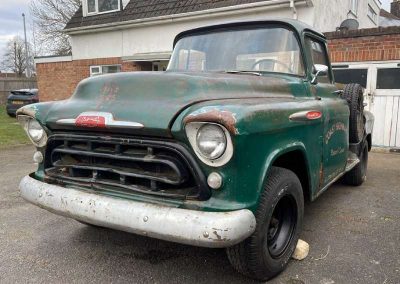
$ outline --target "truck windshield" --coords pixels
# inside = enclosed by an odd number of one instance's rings
[[[217,31],[184,37],[177,42],[169,65],[168,70],[173,71],[218,72],[228,72],[232,73],[249,72],[256,73],[271,72],[284,73],[301,76],[304,76],[304,68],[299,45],[294,32],[286,28],[273,26],[275,27],[252,28],[233,30]]]

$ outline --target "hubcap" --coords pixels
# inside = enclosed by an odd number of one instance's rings
[[[285,251],[289,245],[293,237],[295,231],[297,219],[297,206],[295,201],[292,196],[287,195],[282,198],[275,207],[267,230],[267,246],[269,253],[273,258],[277,258],[281,256]]]

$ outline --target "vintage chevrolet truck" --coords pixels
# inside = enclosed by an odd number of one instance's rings
[[[26,106],[18,110],[18,118],[36,149],[34,160],[38,165],[37,171],[23,178],[20,184],[21,195],[26,200],[53,213],[72,218],[85,224],[106,227],[178,243],[214,248],[225,248],[230,262],[240,272],[255,279],[268,280],[284,270],[296,247],[302,229],[304,200],[314,200],[338,179],[353,186],[361,185],[366,179],[368,153],[371,148],[373,116],[364,110],[363,91],[361,85],[351,84],[339,88],[335,85],[325,37],[308,26],[294,20],[268,20],[223,24],[186,31],[176,37],[173,54],[167,71],[124,73],[94,77],[80,82],[70,100],[42,103]]]

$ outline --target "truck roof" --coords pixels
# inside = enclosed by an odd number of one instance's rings
[[[174,42],[174,47],[178,40],[186,36],[193,34],[201,33],[218,29],[222,29],[226,28],[226,29],[243,26],[253,26],[269,24],[274,24],[285,25],[295,30],[298,34],[302,34],[305,30],[313,33],[324,39],[326,39],[324,35],[311,26],[298,20],[282,18],[275,18],[271,19],[252,21],[244,21],[230,22],[214,25],[206,26],[185,31],[177,35]]]

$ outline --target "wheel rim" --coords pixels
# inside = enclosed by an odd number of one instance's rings
[[[297,220],[297,206],[295,201],[293,197],[287,195],[282,198],[275,207],[269,224],[267,230],[267,248],[270,255],[274,258],[279,258],[285,252],[291,241],[293,237],[295,231]]]

